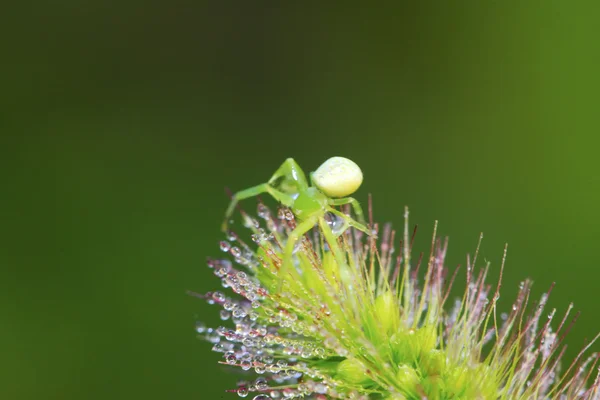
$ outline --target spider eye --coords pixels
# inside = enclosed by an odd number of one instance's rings
[[[326,161],[312,174],[312,178],[314,185],[329,197],[344,197],[353,193],[358,189],[362,182],[363,178],[362,171],[355,162],[343,157],[332,157]]]

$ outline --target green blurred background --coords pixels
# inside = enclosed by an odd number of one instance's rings
[[[536,298],[554,281],[558,282],[549,305],[563,311],[571,300],[583,314],[569,338],[569,357],[600,329],[597,295],[600,186],[598,152],[600,78],[598,10],[576,2],[476,2],[357,7],[270,5],[235,2],[115,2],[91,1],[35,2],[4,13],[0,98],[4,180],[0,339],[4,368],[1,399],[145,399],[236,398],[223,390],[235,386],[236,377],[221,370],[209,344],[196,340],[193,326],[198,318],[218,326],[217,310],[185,294],[187,288],[201,292],[216,289],[219,283],[205,264],[206,256],[218,256],[219,226],[227,201],[224,186],[237,190],[264,181],[286,157],[293,157],[309,172],[331,155],[348,156],[363,168],[366,182],[356,196],[363,202],[373,193],[376,219],[401,225],[403,205],[411,207],[411,222],[419,224],[418,247],[426,249],[434,219],[440,219],[440,234],[450,236],[449,265],[464,264],[465,254],[474,250],[480,230],[486,233],[481,254],[493,264],[492,277],[496,278],[505,241],[510,245],[501,303],[508,308],[522,278],[533,278]]]

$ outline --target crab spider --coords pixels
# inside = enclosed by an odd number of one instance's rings
[[[336,237],[345,231],[349,227],[353,227],[370,235],[371,231],[365,226],[363,212],[357,200],[348,196],[356,191],[362,183],[363,175],[357,164],[347,158],[339,157],[332,157],[326,161],[315,171],[310,174],[310,186],[303,171],[293,158],[288,158],[275,172],[268,182],[238,192],[234,195],[226,212],[225,220],[222,227],[224,231],[238,201],[264,193],[268,193],[276,200],[285,206],[291,209],[298,223],[296,227],[289,235],[284,249],[282,266],[280,272],[280,287],[286,269],[292,262],[293,251],[296,243],[305,234],[318,224],[321,228],[326,239],[338,262],[343,262],[343,254],[339,248]],[[331,229],[324,218],[327,213],[331,213],[342,219],[343,224],[337,236]],[[357,221],[335,209],[334,206],[350,204],[360,222]]]

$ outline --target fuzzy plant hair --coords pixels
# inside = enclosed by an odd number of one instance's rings
[[[559,314],[544,309],[551,289],[536,301],[530,296],[531,281],[522,281],[511,309],[501,313],[497,308],[501,285],[488,285],[489,264],[477,267],[478,246],[472,258],[467,257],[466,268],[449,271],[444,264],[448,241],[436,237],[437,222],[434,227],[429,256],[411,256],[414,234],[409,228],[407,208],[403,231],[398,234],[388,225],[381,227],[370,222],[376,235],[370,236],[352,228],[336,233],[339,218],[328,213],[328,222],[344,255],[343,264],[333,256],[322,227],[317,225],[297,243],[293,257],[294,268],[287,268],[285,276],[280,275],[286,240],[296,225],[296,217],[288,208],[281,208],[275,214],[260,201],[256,219],[241,211],[251,240],[230,231],[220,245],[225,257],[207,260],[224,289],[196,295],[219,307],[223,325],[212,329],[200,323],[195,327],[200,337],[212,343],[213,351],[222,353],[222,364],[245,371],[233,393],[256,400],[307,398],[316,399],[507,399],[600,399],[600,382],[596,375],[597,354],[586,354],[591,342],[569,363],[560,363],[565,350],[564,339],[578,315],[571,314],[572,304]],[[456,277],[466,280],[466,291],[456,299],[449,292]],[[501,266],[494,271],[501,281],[504,259]]]

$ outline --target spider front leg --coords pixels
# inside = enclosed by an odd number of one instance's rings
[[[293,158],[287,158],[275,172],[269,180],[267,184],[297,192],[306,190],[309,187],[304,172]]]
[[[351,204],[352,207],[360,223],[364,226],[366,223],[362,209],[358,201],[351,197],[347,197],[343,198],[336,199],[336,198],[329,199],[328,204],[331,206],[337,206],[342,205]],[[369,234],[369,232],[365,232]]]
[[[293,268],[293,254],[296,243],[301,238],[316,225],[320,218],[313,216],[298,224],[294,230],[288,236],[284,250],[283,259],[280,270],[278,272],[278,278],[277,293],[280,293],[282,288],[284,278],[289,268]]]
[[[227,232],[228,222],[235,209],[236,206],[239,201],[248,198],[257,196],[263,193],[269,193],[274,199],[290,208],[293,203],[293,198],[290,196],[274,188],[267,183],[265,183],[241,191],[234,194],[225,215],[225,219],[222,225],[222,231]]]

